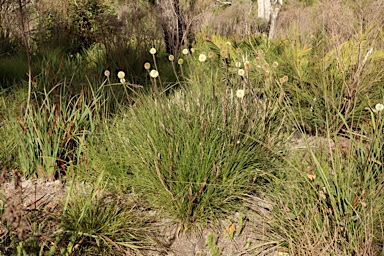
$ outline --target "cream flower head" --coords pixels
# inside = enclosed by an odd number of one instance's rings
[[[144,67],[147,71],[148,70],[151,68],[151,64],[148,62],[147,61],[144,65]]]
[[[251,69],[250,68],[250,62],[249,61],[245,61],[244,64],[244,68],[247,70]]]
[[[245,93],[245,91],[241,89],[240,89],[236,91],[236,96],[241,99],[244,97]]]
[[[245,75],[245,70],[243,69],[239,69],[238,71],[238,75],[243,76]]]
[[[156,50],[155,48],[151,48],[149,52],[151,53],[149,54],[155,55],[157,51]]]
[[[380,103],[376,104],[375,107],[376,111],[378,111],[379,112],[384,110],[384,105]]]
[[[169,58],[168,56],[169,61],[172,61],[170,62],[174,61],[174,55],[169,55]]]
[[[179,65],[182,65],[183,63],[183,59],[179,59],[178,62]]]
[[[235,65],[238,69],[239,68],[241,67],[241,62],[236,62]]]
[[[182,50],[182,54],[187,55],[189,52],[190,51],[186,48]]]
[[[159,74],[157,70],[151,70],[150,72],[150,76],[153,78],[157,78]]]
[[[108,77],[110,76],[110,71],[109,70],[105,70],[104,73],[105,76]]]
[[[117,75],[119,79],[123,79],[125,77],[125,73],[123,71],[119,71]]]
[[[206,55],[202,53],[202,54],[199,55],[199,61],[202,63],[206,61],[207,57]]]

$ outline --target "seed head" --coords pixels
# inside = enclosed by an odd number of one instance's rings
[[[159,74],[157,70],[151,70],[150,72],[150,76],[153,78],[157,78]]]
[[[245,75],[245,70],[243,69],[239,69],[238,71],[238,75],[243,76]]]
[[[144,65],[144,67],[147,71],[148,70],[151,68],[151,64],[148,62],[147,61]]]
[[[156,53],[156,49],[155,48],[151,48],[149,52],[151,53],[149,54],[155,55]]]
[[[384,110],[384,105],[380,103],[376,104],[375,107],[376,111],[379,111],[377,112]]]
[[[125,73],[123,71],[119,71],[117,75],[119,79],[123,79],[125,77]]]
[[[250,62],[249,61],[245,61],[244,64],[244,66],[245,70],[249,70],[250,68]]]
[[[190,51],[186,48],[182,50],[182,54],[187,55],[189,52]]]
[[[199,55],[199,60],[201,63],[205,62],[207,58],[205,54],[204,55],[203,53]]]
[[[245,93],[245,91],[241,89],[240,89],[236,91],[236,96],[241,99],[244,97]]]

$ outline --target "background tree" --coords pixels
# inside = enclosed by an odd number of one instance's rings
[[[258,5],[258,17],[261,21],[264,32],[267,34],[270,39],[273,38],[275,32],[276,22],[278,15],[283,4],[283,0],[259,0],[257,1]]]
[[[154,1],[149,1],[156,6],[158,15],[158,21],[163,31],[164,41],[167,53],[175,54],[178,53],[183,45],[188,46],[194,38],[192,31],[192,21],[195,20],[198,15],[196,10],[197,0],[188,0],[184,1],[176,0],[158,0]]]

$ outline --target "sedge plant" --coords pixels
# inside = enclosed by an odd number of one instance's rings
[[[271,121],[278,115],[276,98],[261,98],[251,94],[246,95],[241,84],[229,90],[224,86],[217,88],[214,99],[212,96],[212,85],[208,75],[202,74],[206,58],[200,54],[200,61],[193,70],[193,58],[189,59],[191,68],[189,72],[199,78],[196,83],[192,79],[181,88],[175,97],[158,93],[157,73],[150,71],[155,90],[155,96],[144,96],[111,126],[117,128],[111,137],[123,142],[119,150],[124,155],[129,167],[128,171],[132,174],[131,185],[135,192],[139,193],[147,203],[170,217],[184,229],[204,226],[213,222],[225,214],[241,205],[241,197],[248,193],[252,193],[269,180],[270,174],[274,172],[274,163],[278,157],[270,148],[276,147],[281,126]],[[205,79],[203,89],[201,79]]]

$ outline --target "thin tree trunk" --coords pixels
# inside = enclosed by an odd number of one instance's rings
[[[166,51],[171,54],[174,54],[180,51],[181,46],[183,45],[184,39],[184,21],[182,16],[180,10],[179,0],[157,0],[156,3],[160,21],[161,26],[163,30],[164,38],[164,42],[166,47]]]
[[[263,31],[267,34],[270,39],[274,37],[277,18],[283,4],[283,0],[258,0],[258,18],[264,21],[264,26],[265,30]]]
[[[279,13],[282,6],[282,1],[279,1],[279,2],[276,7],[272,10],[270,23],[269,27],[268,36],[269,39],[273,39],[274,35],[275,35],[276,21]]]

